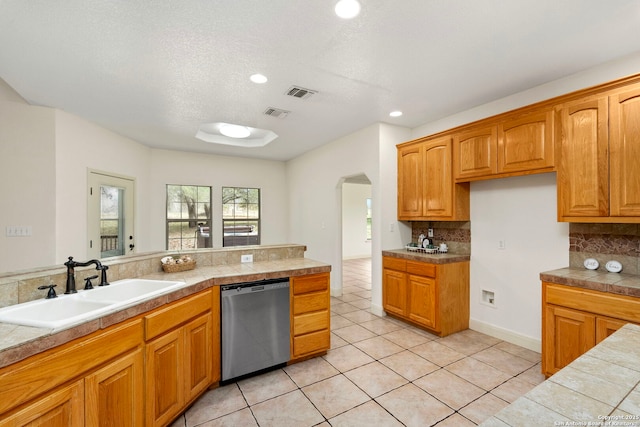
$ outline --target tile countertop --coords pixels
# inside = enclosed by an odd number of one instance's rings
[[[470,255],[455,254],[449,253],[436,253],[432,254],[410,251],[403,249],[398,249],[394,250],[382,250],[382,256],[392,257],[405,259],[436,264],[443,264],[461,262],[470,261]]]
[[[137,305],[122,310],[55,333],[48,329],[0,323],[0,368],[19,361],[38,353],[136,316],[143,313],[213,286],[267,279],[287,277],[327,272],[331,271],[331,265],[305,258],[292,258],[280,260],[238,264],[198,267],[194,270],[172,273],[161,272],[142,276],[141,279],[172,280],[185,281],[184,286],[170,293],[142,301]]]
[[[484,427],[495,427],[535,425],[548,426],[640,426],[640,326],[627,324],[564,368],[480,425]]]
[[[626,295],[640,298],[640,276],[621,273],[613,273],[597,270],[590,270],[583,268],[564,268],[540,273],[540,279],[547,282],[581,288],[622,295]]]

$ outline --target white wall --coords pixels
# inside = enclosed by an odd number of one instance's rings
[[[15,271],[33,267],[51,265],[55,263],[55,220],[56,175],[54,159],[55,142],[54,135],[55,121],[54,110],[47,108],[30,106],[23,101],[0,78],[0,193],[2,200],[0,211],[0,272]],[[6,237],[6,226],[30,226],[32,235],[28,237]]]
[[[367,208],[366,201],[371,198],[371,184],[345,183],[342,185],[342,230],[343,236],[342,255],[343,259],[371,257],[371,241],[367,239]]]
[[[150,148],[114,133],[86,120],[60,110],[56,110],[56,151],[55,155],[56,173],[56,263],[63,263],[69,255],[83,261],[87,256],[88,243],[87,232],[87,179],[88,169],[98,170],[134,178],[136,187],[135,216],[135,235],[136,249],[141,252],[157,249],[149,245],[151,230],[148,219],[152,214],[148,200],[150,188],[149,183]]]
[[[287,162],[287,182],[290,200],[290,218],[289,235],[292,241],[307,244],[307,257],[332,264],[331,285],[333,295],[340,295],[342,290],[342,264],[341,188],[344,177],[365,174],[372,183],[372,305],[375,311],[381,311],[381,245],[390,248],[401,246],[401,234],[397,232],[396,208],[397,200],[396,186],[395,145],[406,140],[409,134],[408,129],[382,124],[376,124],[339,139]],[[394,232],[382,225],[394,223]],[[394,166],[387,165],[387,161],[392,161]]]
[[[222,247],[222,186],[231,186],[261,188],[261,245],[289,243],[288,234],[289,197],[288,197],[284,162],[210,155],[164,150],[152,150],[150,179],[151,195],[147,201],[153,214],[149,218],[150,227],[154,231],[150,237],[152,248],[163,250],[166,246],[165,232],[166,228],[166,184],[206,185],[212,187],[212,213],[213,217],[212,230],[213,247]],[[306,243],[302,241],[293,243]]]
[[[556,222],[556,173],[543,174],[471,183],[471,284],[470,291],[471,327],[540,352],[541,322],[541,283],[539,277],[540,272],[569,266],[569,224]],[[495,306],[488,306],[482,303],[481,293],[483,289],[495,292]],[[505,242],[504,249],[499,249],[499,241]]]

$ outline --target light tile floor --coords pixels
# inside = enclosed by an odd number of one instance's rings
[[[174,422],[172,427],[195,426],[265,427],[346,426],[449,426],[464,427],[479,424],[545,379],[540,373],[540,354],[471,330],[441,338],[392,318],[376,316],[369,311],[371,296],[371,259],[346,260],[343,265],[343,297],[332,298],[331,349],[326,355],[208,391]]]

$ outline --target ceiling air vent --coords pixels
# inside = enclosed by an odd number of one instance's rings
[[[274,117],[282,119],[286,118],[290,113],[291,112],[286,110],[270,107],[263,112],[263,114]]]
[[[304,88],[295,86],[292,86],[287,90],[286,95],[301,99],[307,99],[311,97],[313,95],[317,93],[317,91]]]

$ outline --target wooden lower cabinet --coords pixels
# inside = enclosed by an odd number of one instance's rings
[[[543,282],[542,345],[542,371],[547,377],[554,374],[627,323],[640,323],[640,299],[626,296]]]
[[[211,291],[209,290],[181,300],[166,308],[160,309],[145,317],[146,349],[146,426],[163,426],[168,424],[193,400],[212,383],[213,359],[212,301]]]
[[[291,328],[291,358],[293,362],[326,352],[330,347],[330,279],[329,272],[302,276],[295,276],[290,278],[291,314],[290,322]]]
[[[17,412],[5,418],[0,418],[0,427],[36,426],[57,427],[77,427],[84,426],[84,381],[80,380],[73,383],[67,386],[62,387],[56,391],[42,398],[38,399]]]
[[[459,262],[447,264],[435,264],[384,256],[383,261],[383,308],[388,314],[411,322],[441,336],[445,336],[468,328],[469,320],[469,262]]]

